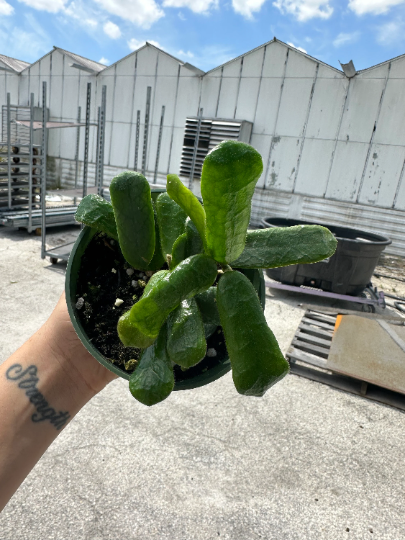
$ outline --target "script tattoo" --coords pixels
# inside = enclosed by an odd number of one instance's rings
[[[48,420],[57,430],[61,429],[70,417],[70,414],[66,411],[61,411],[57,412],[54,408],[50,407],[43,395],[38,391],[37,386],[39,379],[37,376],[37,368],[34,364],[24,370],[20,364],[14,364],[7,370],[6,375],[8,380],[18,382],[18,387],[24,390],[26,395],[34,406],[36,408],[36,412],[31,416],[32,421],[36,423]]]

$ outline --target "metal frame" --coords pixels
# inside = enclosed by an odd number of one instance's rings
[[[26,227],[30,233],[33,228],[41,227],[41,259],[50,256],[53,263],[58,257],[67,260],[69,254],[59,254],[54,251],[66,246],[58,246],[49,251],[46,250],[46,226],[53,226],[71,224],[75,223],[74,216],[77,207],[75,196],[73,205],[56,208],[46,207],[46,177],[47,131],[52,128],[77,127],[76,148],[75,189],[77,189],[77,184],[79,165],[80,127],[85,127],[85,138],[83,184],[83,196],[87,195],[88,185],[89,126],[97,126],[97,157],[95,181],[97,192],[101,194],[103,184],[106,96],[106,86],[102,86],[102,101],[97,124],[90,123],[91,91],[91,82],[87,86],[86,113],[86,122],[81,124],[81,107],[78,108],[78,122],[48,122],[48,112],[46,107],[47,99],[47,84],[43,80],[42,89],[42,122],[34,121],[34,93],[30,94],[30,106],[24,108],[30,111],[29,122],[23,121],[17,123],[29,129],[29,145],[14,143],[18,147],[28,147],[28,164],[29,170],[27,174],[28,178],[29,201],[28,210],[17,210],[12,213],[11,180],[11,129],[11,115],[10,94],[7,95],[7,145],[8,167],[8,212],[0,214],[0,224],[5,226],[18,227]],[[40,171],[40,209],[33,209],[32,204],[34,145],[33,143],[34,131],[42,128],[42,140],[39,154],[34,157],[38,163],[34,166]]]
[[[196,159],[198,150],[199,139],[200,137],[201,125],[203,113],[203,108],[200,108],[199,111],[197,122],[197,128],[195,141],[193,151],[192,161],[191,166],[189,182],[189,189],[192,189],[194,179],[194,175]]]
[[[85,150],[84,157],[83,180],[83,198],[86,196],[87,192],[88,167],[88,153],[89,141],[90,119],[90,115],[91,93],[91,84],[89,81],[87,84],[86,111],[85,136]]]
[[[33,184],[32,179],[33,173],[32,175],[33,167],[33,136],[34,132],[33,127],[33,121],[34,95],[32,92],[30,95],[30,129],[29,127],[30,133],[29,138],[30,142],[29,151],[29,201],[28,211],[29,213],[28,224],[28,232],[32,232],[32,206]]]
[[[7,105],[3,108],[4,120],[3,127],[5,127],[7,141],[2,146],[6,146],[7,166],[7,199],[6,206],[0,210],[0,222],[4,225],[4,221],[9,222],[9,217],[20,214],[24,214],[24,220],[28,212],[28,219],[27,228],[30,233],[33,228],[32,215],[37,205],[35,198],[33,201],[34,192],[33,179],[34,175],[33,168],[33,147],[40,149],[38,145],[34,145],[34,93],[30,94],[29,105],[23,107],[11,105],[10,98],[10,93],[7,93]],[[22,121],[18,119],[20,109],[24,110],[27,115],[28,123],[25,119],[25,126],[28,130],[28,135],[23,135],[23,142],[21,142],[18,133],[18,125],[16,125],[16,139],[12,142],[13,133],[12,128],[13,123],[18,124]],[[14,187],[18,188],[17,197],[21,195],[20,191],[28,190],[25,195],[26,201],[22,200],[20,205],[17,201],[13,201],[13,193]],[[41,172],[41,160],[42,156],[38,155],[37,158],[38,164],[35,168]],[[12,179],[14,174],[19,176],[17,185],[13,187]],[[21,157],[19,163],[13,164],[10,160],[17,156]],[[12,172],[13,167],[24,169],[17,173]],[[11,152],[14,147],[18,148],[18,153]],[[15,114],[16,118],[12,119],[12,109]],[[36,171],[35,177],[39,176]],[[23,186],[26,181],[27,185]]]
[[[100,137],[100,125],[101,107],[99,106],[97,110],[97,135],[96,139],[97,143],[96,148],[96,160],[95,181],[95,185],[97,186],[98,190],[97,190],[100,195],[99,180],[98,176],[99,172],[99,161],[100,147],[99,143]]]
[[[107,88],[105,84],[102,87],[102,94],[100,110],[98,130],[97,146],[98,154],[98,160],[96,164],[96,183],[98,194],[101,195],[103,189],[104,167],[104,157],[105,135],[106,111],[106,92]]]
[[[75,189],[77,189],[78,174],[79,166],[79,160],[80,138],[80,126],[78,126],[77,129],[76,139],[75,164]],[[81,122],[81,106],[79,106],[78,109],[77,123],[80,124]]]
[[[163,104],[162,109],[160,123],[158,140],[156,158],[155,166],[154,177],[153,183],[156,184],[157,176],[158,172],[158,168],[160,153],[162,135],[164,118],[165,112],[165,107]]]
[[[134,170],[137,171],[138,169],[138,155],[139,145],[140,125],[140,115],[141,111],[137,109],[136,135],[135,145],[134,166]]]
[[[46,255],[45,243],[46,233],[46,192],[47,150],[47,132],[46,125],[47,121],[46,104],[47,85],[45,80],[42,84],[42,108],[43,106],[42,115],[42,141],[41,154],[43,157],[41,181],[41,208],[42,212],[41,221],[41,258],[44,259]]]
[[[11,194],[11,122],[10,99],[10,93],[7,93],[7,150],[8,158],[7,156],[8,162],[8,206],[10,210],[12,205]]]
[[[151,86],[148,86],[147,89],[146,105],[145,114],[144,137],[143,145],[142,166],[142,174],[145,175],[146,167],[147,152],[148,140],[149,122],[150,112],[151,90]]]
[[[90,124],[91,98],[91,83],[87,83],[87,89],[86,110],[85,135],[84,170],[83,175],[83,198],[87,195],[88,188],[87,184],[88,174],[89,134],[90,125],[97,126],[96,168],[95,175],[95,186],[99,195],[101,195],[103,186],[104,160],[105,127],[106,109],[106,85],[102,85],[102,92],[101,105],[98,109],[98,120],[97,124]],[[49,250],[45,250],[46,227],[43,227],[41,233],[44,249],[41,253],[42,258],[49,256],[52,263],[56,263],[59,259],[68,260],[74,242],[72,242],[53,247]]]

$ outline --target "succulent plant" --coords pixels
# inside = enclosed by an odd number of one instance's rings
[[[233,380],[237,391],[243,395],[260,396],[288,373],[289,367],[266,320],[255,287],[240,270],[270,268],[295,264],[314,263],[331,256],[336,249],[337,241],[328,229],[314,225],[248,230],[253,192],[263,169],[262,158],[252,146],[236,141],[223,141],[205,157],[200,181],[203,205],[175,174],[168,174],[166,191],[152,201],[149,183],[142,174],[130,171],[121,173],[112,180],[110,190],[112,204],[95,195],[86,196],[79,205],[75,219],[118,240],[124,258],[135,269],[154,272],[141,297],[117,322],[117,332],[124,346],[142,348],[138,365],[130,377],[129,388],[134,397],[146,405],[152,405],[167,398],[174,386],[173,364],[179,364],[183,370],[196,365],[207,355],[206,339],[218,326],[222,327],[231,364]]]

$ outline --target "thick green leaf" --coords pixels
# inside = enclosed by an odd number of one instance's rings
[[[187,252],[187,234],[183,232],[176,240],[173,245],[172,252],[172,257],[170,263],[170,269],[175,268],[180,262],[184,260],[188,257]]]
[[[221,324],[218,311],[216,298],[217,290],[216,285],[199,294],[195,296],[195,298],[203,320],[205,333],[205,337],[208,339]]]
[[[214,286],[199,294],[194,297],[196,301],[202,317],[204,324],[214,324],[219,327],[221,324],[216,300],[217,288]]]
[[[218,326],[213,324],[208,323],[204,323],[204,330],[206,339],[207,339],[217,330]]]
[[[171,269],[175,268],[181,261],[193,255],[202,253],[204,249],[202,241],[197,229],[192,220],[188,216],[186,223],[185,232],[177,238],[173,245],[172,252],[172,256],[170,264]]]
[[[153,257],[148,266],[147,269],[153,271],[160,270],[166,261],[162,254],[161,245],[160,231],[158,225],[156,207],[156,203],[154,203],[152,198],[152,204],[154,211],[155,233],[155,249]]]
[[[127,262],[137,269],[146,270],[155,253],[155,226],[150,187],[146,179],[142,174],[131,171],[127,171],[115,176],[110,185],[110,193],[116,221],[120,246],[123,255]]]
[[[171,362],[168,356],[166,348],[166,342],[167,336],[166,325],[164,325],[159,334],[158,338],[154,344],[142,352],[139,364],[130,377],[129,384],[130,391],[136,399],[147,406],[151,406],[166,399],[170,394],[174,387],[174,376]]]
[[[273,268],[296,264],[315,263],[333,255],[337,246],[337,240],[327,228],[316,225],[298,225],[290,227],[277,227],[258,230],[248,231],[245,248],[240,257],[231,263],[234,268]]]
[[[187,238],[187,255],[188,257],[199,253],[203,253],[204,249],[203,242],[199,233],[196,226],[189,216],[186,221],[185,231]]]
[[[265,305],[266,301],[266,291],[265,286],[263,269],[258,269],[240,268],[237,270],[247,277],[252,284],[256,292],[263,309]]]
[[[233,380],[237,391],[241,394],[260,397],[273,385],[289,372],[289,365],[281,352],[276,339],[268,326],[261,306],[254,287],[244,275],[236,271],[227,271],[219,280],[217,287],[217,304],[231,364]]]
[[[159,227],[160,235],[161,248],[163,256],[167,261],[167,255],[172,253],[172,248],[175,241],[185,230],[185,223],[187,216],[186,212],[166,193],[161,193],[156,200],[156,204],[157,218]]]
[[[201,179],[201,190],[206,216],[206,233],[208,253],[217,261],[224,264],[234,260],[240,256],[244,249],[247,229],[250,220],[251,202],[255,187],[263,169],[262,159],[259,153],[251,146],[241,142],[228,140],[222,142],[207,155],[203,164]]]
[[[157,284],[158,283],[162,280],[169,274],[169,270],[161,270],[152,275],[152,276],[148,282],[143,292],[142,297],[142,298],[146,298]]]
[[[197,198],[181,181],[175,174],[169,174],[167,177],[167,192],[172,199],[179,205],[180,205],[194,223],[198,231],[203,242],[205,242],[206,236],[206,219],[205,210]]]
[[[179,365],[184,368],[189,368],[199,363],[205,357],[207,347],[204,328],[203,321],[194,297],[183,301],[169,316],[167,322],[168,331],[167,346],[167,351],[171,361]]]
[[[80,223],[82,223],[108,235],[118,241],[118,234],[112,205],[108,202],[99,196],[91,193],[82,199],[77,209],[75,216],[75,220]]]
[[[216,279],[217,273],[217,266],[214,260],[203,254],[199,254],[182,261],[176,268],[163,276],[159,272],[159,277],[137,303],[118,320],[118,333],[122,343],[126,346],[145,348],[150,346],[158,336],[160,329],[167,317],[182,301],[208,289]]]

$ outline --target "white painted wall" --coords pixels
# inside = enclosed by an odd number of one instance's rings
[[[332,223],[356,226],[375,230],[390,231],[390,216],[396,216],[392,227],[393,251],[405,253],[405,183],[403,179],[405,158],[405,56],[361,72],[349,80],[343,73],[277,41],[273,41],[205,74],[196,72],[162,51],[147,45],[94,76],[69,66],[72,60],[57,48],[17,76],[0,71],[0,104],[5,103],[7,90],[23,105],[27,105],[30,92],[35,92],[36,103],[41,104],[40,86],[43,80],[48,81],[48,104],[52,120],[75,121],[79,104],[84,120],[87,82],[92,82],[92,121],[96,121],[97,107],[101,104],[101,86],[107,85],[107,111],[105,157],[105,179],[107,184],[118,170],[134,168],[137,110],[141,116],[138,156],[138,171],[142,166],[147,86],[152,87],[145,175],[153,182],[162,105],[165,111],[157,179],[162,182],[168,172],[177,173],[179,169],[186,117],[197,115],[200,106],[206,117],[247,120],[253,123],[251,143],[263,156],[264,170],[256,191],[253,215],[255,221],[267,213],[300,218],[307,216]],[[70,185],[74,182],[74,158],[76,139],[76,129],[50,131],[49,152],[60,163],[54,170],[61,171],[63,184]],[[94,165],[96,128],[91,128],[90,160]],[[80,159],[83,159],[84,128],[82,129]],[[199,182],[194,182],[194,190],[199,193]]]

